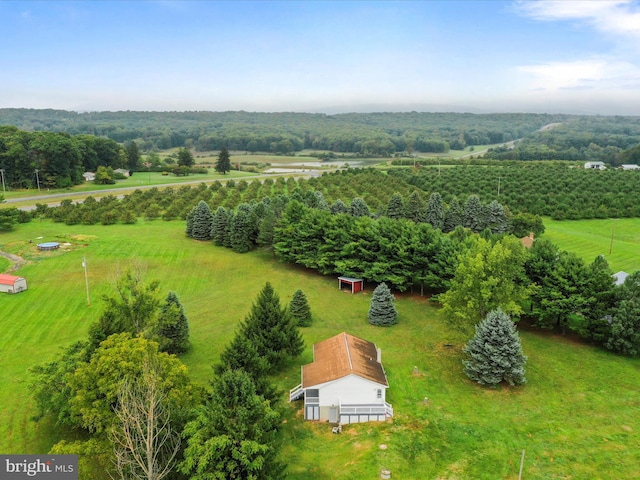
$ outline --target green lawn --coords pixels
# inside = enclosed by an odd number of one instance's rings
[[[534,331],[520,332],[528,362],[526,387],[485,389],[470,383],[461,371],[462,346],[466,339],[442,322],[435,307],[419,296],[398,295],[399,324],[389,329],[372,327],[365,321],[373,285],[357,296],[338,291],[337,279],[278,262],[266,251],[240,255],[223,248],[185,238],[182,222],[141,222],[136,225],[94,226],[69,226],[43,221],[18,226],[14,232],[0,234],[0,250],[23,255],[30,263],[17,272],[29,280],[28,292],[0,297],[0,351],[4,362],[0,374],[0,453],[44,453],[58,435],[47,422],[33,423],[33,403],[30,397],[28,368],[53,358],[60,347],[83,337],[102,309],[100,295],[109,291],[118,272],[134,264],[143,268],[147,280],[160,280],[163,296],[169,289],[176,291],[189,317],[193,350],[183,358],[195,380],[206,385],[215,362],[267,279],[286,303],[298,287],[306,293],[315,318],[313,326],[303,330],[307,345],[305,352],[274,379],[284,391],[299,384],[300,364],[312,361],[311,344],[345,330],[375,342],[382,350],[382,358],[391,385],[387,397],[396,414],[389,423],[346,426],[341,435],[333,435],[328,425],[303,421],[300,402],[285,405],[282,460],[289,464],[289,479],[378,478],[380,468],[390,468],[394,479],[517,479],[522,449],[526,452],[523,479],[640,479],[640,359],[621,358],[573,340]],[[29,240],[42,236],[44,240],[71,244],[64,250],[41,254]],[[92,306],[87,306],[82,259],[87,258]]]
[[[545,231],[544,238],[550,239],[562,249],[576,253],[587,263],[591,263],[597,255],[604,255],[613,271],[616,272],[621,270],[631,273],[640,269],[640,218],[607,219],[595,220],[569,220],[555,221],[549,218],[544,218]]]

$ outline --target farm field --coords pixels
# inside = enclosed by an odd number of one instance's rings
[[[548,238],[555,243],[562,249],[576,253],[589,265],[599,255],[604,255],[613,271],[616,272],[621,270],[631,273],[640,269],[640,219],[636,218],[579,220],[569,220],[555,221],[546,217],[542,220],[545,226],[544,238]]]
[[[639,391],[640,359],[621,358],[569,338],[523,328],[520,335],[528,358],[526,386],[518,388],[483,389],[468,381],[461,370],[462,348],[466,338],[443,323],[437,307],[418,295],[398,295],[399,324],[388,329],[369,326],[366,319],[373,284],[362,294],[353,295],[339,291],[336,279],[278,262],[265,250],[242,254],[184,237],[184,223],[155,221],[133,225],[75,226],[35,221],[0,235],[0,250],[23,256],[29,263],[17,272],[30,282],[27,293],[0,296],[0,350],[3,360],[0,379],[0,453],[44,453],[59,436],[48,422],[32,422],[34,404],[30,397],[28,369],[54,357],[59,348],[86,336],[89,325],[101,314],[101,295],[109,292],[118,272],[135,265],[144,270],[146,281],[159,280],[161,294],[176,291],[189,317],[193,351],[182,357],[194,380],[207,385],[214,364],[267,279],[286,303],[298,287],[305,292],[314,315],[314,326],[302,330],[307,344],[303,355],[273,378],[284,393],[299,383],[300,365],[312,361],[312,344],[344,330],[372,341],[382,349],[382,358],[390,383],[386,399],[394,406],[395,418],[387,423],[346,426],[341,435],[333,435],[328,425],[302,421],[300,402],[285,405],[281,459],[289,464],[289,479],[378,478],[381,467],[390,469],[394,478],[421,479],[517,479],[523,449],[525,453],[523,479],[640,479],[640,442]],[[36,241],[55,241],[71,244],[64,250],[42,253],[35,250]],[[88,263],[91,306],[87,306],[82,258]],[[549,239],[558,228],[545,220]]]

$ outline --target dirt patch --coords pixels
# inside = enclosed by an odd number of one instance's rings
[[[18,269],[23,265],[26,264],[26,260],[23,258],[17,255],[6,252],[0,251],[0,256],[1,256],[7,259],[11,262],[11,267],[6,271],[12,272]]]

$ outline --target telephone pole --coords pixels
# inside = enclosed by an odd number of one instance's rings
[[[5,170],[4,169],[0,169],[0,176],[2,181],[3,193],[7,192],[6,191],[5,184],[4,174]]]
[[[89,288],[88,277],[87,266],[86,257],[83,257],[83,260],[82,265],[84,269],[85,278],[86,290],[87,301],[87,305],[90,306],[90,299]]]
[[[35,173],[37,182],[37,187],[39,192],[40,192],[39,175],[38,176],[39,170],[37,169],[35,169]]]

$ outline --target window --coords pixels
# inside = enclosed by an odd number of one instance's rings
[[[377,398],[380,399],[382,398],[382,391],[381,389],[377,389]]]

